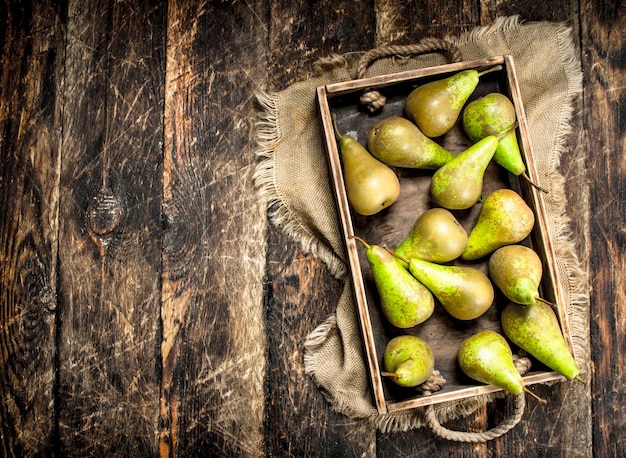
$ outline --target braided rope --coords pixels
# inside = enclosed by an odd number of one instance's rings
[[[514,396],[515,407],[512,415],[507,418],[494,428],[484,432],[464,432],[451,430],[441,425],[435,413],[433,405],[429,405],[425,412],[427,424],[436,434],[443,438],[459,442],[467,442],[478,443],[486,442],[501,436],[506,433],[519,423],[523,415],[525,408],[525,393],[523,393]],[[529,371],[532,364],[529,358],[514,354],[513,359],[514,364],[521,376]]]
[[[381,58],[395,56],[406,56],[442,51],[448,54],[452,62],[457,62],[462,59],[460,51],[453,43],[444,39],[430,38],[426,38],[415,44],[409,45],[391,45],[373,49],[365,53],[361,58],[357,66],[357,78],[362,80],[369,65],[376,60]],[[375,112],[382,108],[386,103],[386,99],[380,92],[367,89],[364,92],[360,99],[361,104],[365,105],[370,112]]]
[[[415,44],[407,45],[390,45],[372,49],[364,54],[359,61],[357,68],[357,78],[361,80],[364,76],[367,68],[373,62],[381,58],[395,56],[407,56],[421,54],[430,52],[441,51],[447,52],[453,62],[457,62],[461,60],[460,50],[451,42],[444,39],[432,38],[426,38]]]
[[[488,431],[482,432],[469,432],[455,431],[442,426],[438,420],[432,405],[429,405],[426,411],[426,421],[431,430],[439,436],[448,440],[460,442],[483,443],[501,436],[505,434],[520,422],[525,409],[525,394],[523,393],[514,396],[515,405],[513,413],[498,425]]]

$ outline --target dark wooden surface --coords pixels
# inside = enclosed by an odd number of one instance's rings
[[[3,1],[0,5],[0,448],[1,456],[333,456],[424,457],[437,456],[622,457],[626,446],[625,380],[626,322],[623,312],[626,295],[626,144],[626,4],[622,1],[379,0],[375,1],[140,1],[99,2]],[[589,252],[591,295],[589,384],[568,383],[536,388],[548,405],[530,404],[520,424],[505,436],[481,445],[446,442],[426,429],[382,435],[365,422],[334,413],[303,369],[303,342],[309,332],[332,312],[342,290],[320,261],[267,222],[253,189],[255,88],[283,89],[309,69],[316,58],[388,44],[411,44],[425,37],[459,33],[514,13],[526,20],[564,21],[571,25],[584,71],[584,92],[576,107],[571,137],[561,162],[572,216],[590,214],[589,220],[574,217],[573,229]],[[497,401],[447,426],[472,431],[487,429],[508,414],[509,403]]]

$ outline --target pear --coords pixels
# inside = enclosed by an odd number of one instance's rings
[[[533,229],[535,221],[534,213],[519,194],[510,189],[502,188],[491,193],[483,202],[477,221],[469,233],[466,248],[461,256],[462,260],[476,260],[489,254],[502,246],[515,244],[526,238]]]
[[[486,275],[479,270],[468,266],[448,265],[442,265],[421,260],[413,257],[408,262],[410,272],[417,280],[428,288],[451,316],[460,320],[472,320],[482,315],[489,309],[493,302],[495,293],[492,284]]]
[[[483,330],[472,335],[462,342],[458,350],[457,359],[461,370],[469,377],[482,383],[494,385],[514,394],[520,394],[525,391],[525,384],[514,364],[511,348],[505,338],[497,332],[490,330]]]
[[[501,247],[494,251],[489,260],[488,265],[489,275],[494,284],[499,288],[508,299],[516,303],[525,305],[533,304],[537,301],[548,302],[539,295],[539,287],[543,273],[542,261],[534,250],[526,246],[514,244]]]
[[[407,97],[404,109],[406,116],[418,126],[423,133],[429,137],[438,137],[448,132],[456,122],[466,101],[478,85],[479,79],[479,74],[477,70],[471,69],[456,73],[448,77],[421,85],[412,91]]]
[[[406,259],[417,258],[427,261],[441,264],[449,262],[459,257],[464,250],[467,242],[467,232],[451,212],[443,208],[432,208],[427,210],[418,217],[407,236],[394,251],[399,256]]]
[[[371,130],[368,137],[368,151],[381,161],[390,166],[409,168],[435,169],[450,161],[455,156],[449,151],[423,134],[418,127],[406,118],[398,117],[391,117],[379,121]]]
[[[367,248],[366,255],[379,296],[381,309],[384,315],[393,326],[400,328],[411,328],[427,320],[434,313],[434,299],[432,293],[412,276],[396,259],[389,250],[381,246],[369,244],[357,236],[353,237],[358,240]]]
[[[513,343],[553,370],[570,379],[577,379],[582,381],[579,376],[579,368],[570,351],[564,339],[556,314],[551,305],[541,302],[537,302],[527,305],[512,303],[507,304],[501,315],[501,325],[504,333]]]
[[[404,111],[407,118],[414,122],[427,137],[438,137],[445,134],[454,126],[460,115],[462,108],[477,86],[480,78],[485,73],[501,69],[500,65],[479,73],[476,69],[465,70],[444,78],[426,83],[411,91],[405,102]]]
[[[484,173],[491,160],[498,145],[498,138],[494,136],[488,136],[469,147],[434,173],[431,180],[430,191],[435,203],[449,210],[459,210],[468,209],[478,202],[482,194]]]
[[[392,339],[386,346],[383,356],[383,362],[385,371],[381,372],[383,376],[388,377],[399,386],[408,387],[415,387],[425,382],[430,376],[434,369],[434,356],[432,350],[426,342],[418,337],[411,335],[401,335]]]
[[[493,92],[468,103],[463,111],[462,120],[463,130],[474,143],[489,135],[498,135],[506,131],[510,131],[501,138],[493,157],[494,161],[516,176],[521,176],[531,184],[546,193],[546,191],[533,182],[527,174],[525,165],[523,161],[515,130],[509,130],[516,122],[517,117],[514,105],[508,97],[501,93]]]
[[[339,145],[343,166],[345,186],[348,200],[355,212],[365,216],[369,216],[377,213],[393,204],[399,198],[400,188],[399,179],[393,170],[370,154],[358,141],[347,135],[340,134],[335,121],[334,126]]]

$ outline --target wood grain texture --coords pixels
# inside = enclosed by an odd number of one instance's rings
[[[266,379],[267,410],[265,420],[266,452],[268,456],[370,456],[375,453],[375,432],[367,423],[349,419],[328,409],[328,404],[309,376],[304,373],[303,344],[310,332],[333,313],[342,290],[342,284],[331,276],[323,263],[316,256],[303,254],[299,245],[272,225],[269,230],[266,275],[266,326],[268,330],[268,371]],[[374,12],[368,3],[351,1],[290,3],[271,1],[269,37],[270,48],[269,87],[275,90],[284,88],[308,72],[315,60],[333,53],[343,53],[368,49],[373,46]]]
[[[312,65],[315,60],[333,53],[339,54],[370,49],[373,45],[375,26],[375,13],[370,2],[362,0],[349,2],[344,0],[336,1],[321,1],[285,2],[270,0],[271,8],[268,39],[271,52],[269,56],[269,69],[271,77],[280,79],[280,81],[272,81],[273,90],[280,90],[302,77],[312,69]]]
[[[59,456],[116,455],[154,456],[158,446],[159,368],[158,362],[161,240],[162,123],[164,68],[164,9],[161,4],[137,1],[91,4],[78,1],[69,3],[63,110],[64,117],[62,150],[59,251],[59,288],[61,292],[57,396]]]
[[[254,108],[253,90],[265,79],[266,10],[263,2],[199,2],[174,1],[169,3],[167,58],[165,127],[164,217],[166,222],[163,253],[163,339],[162,424],[164,428],[161,443],[161,456],[262,456],[263,383],[266,345],[262,303],[266,224],[265,209],[255,197],[252,177],[255,163],[251,139]]]
[[[624,31],[626,27],[626,6],[625,2],[599,1],[586,1],[581,6],[581,40],[584,48],[583,61],[585,70],[584,115],[586,134],[583,145],[587,152],[587,167],[591,185],[589,199],[591,211],[590,232],[591,254],[590,258],[592,291],[591,296],[591,342],[594,366],[592,379],[593,448],[598,456],[620,456],[626,448],[624,433],[626,426],[626,413],[622,407],[626,403],[624,362],[626,349],[626,318],[622,312],[626,297],[626,284],[624,274],[626,270],[626,115],[626,98],[624,88],[626,84],[626,43]]]
[[[625,232],[625,42],[626,12],[623,0],[508,1],[504,0],[402,1],[238,1],[129,0],[101,2],[5,1],[0,3],[0,396],[0,456],[184,456],[553,457],[616,457],[625,450],[624,362],[626,324],[620,307],[626,298]],[[581,248],[589,246],[592,295],[589,384],[567,383],[531,388],[549,401],[545,407],[529,399],[521,423],[503,437],[484,445],[442,441],[427,429],[383,435],[368,424],[334,412],[303,368],[303,343],[309,333],[333,312],[343,288],[320,260],[266,221],[265,209],[254,193],[254,89],[281,90],[310,70],[315,59],[331,54],[367,50],[376,45],[414,43],[425,37],[455,34],[515,13],[525,20],[564,21],[572,26],[584,69],[584,95],[575,108],[571,136],[560,161],[571,215],[590,213],[592,220],[572,219]],[[447,423],[453,429],[483,432],[511,413],[511,403],[505,399],[481,407],[474,415]]]
[[[0,392],[0,455],[5,456],[29,456],[52,454],[55,429],[53,395],[56,351],[55,347],[56,275],[58,191],[60,142],[60,113],[59,96],[63,83],[62,62],[65,34],[62,11],[36,2],[24,2],[19,5],[3,4],[0,9],[3,22],[0,34],[0,175]]]
[[[406,2],[395,0],[376,0],[377,12],[377,47],[389,44],[402,45],[417,43],[422,39],[431,37],[442,38],[449,34],[455,35],[472,27],[478,23],[481,2],[466,0],[460,0],[445,2],[434,0],[415,2]]]

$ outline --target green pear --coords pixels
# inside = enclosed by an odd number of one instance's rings
[[[515,123],[517,118],[514,106],[508,97],[498,92],[493,92],[468,103],[463,112],[462,121],[463,129],[470,139],[475,142],[489,135],[497,135],[510,129]],[[494,155],[494,160],[515,175],[525,172],[526,168],[522,158],[515,130],[511,130],[507,135],[503,136]]]
[[[343,167],[344,181],[348,200],[355,212],[365,216],[373,215],[393,204],[399,196],[400,190],[399,179],[393,170],[370,154],[358,141],[347,135],[340,135],[335,122],[335,133],[338,139]]]
[[[389,250],[381,246],[368,244],[362,239],[355,237],[367,248],[366,255],[377,289],[383,314],[392,325],[399,328],[411,328],[427,320],[434,313],[434,299],[432,293],[409,273],[396,259]]]
[[[508,97],[501,93],[492,92],[467,104],[462,115],[462,124],[465,132],[472,141],[476,142],[489,135],[498,135],[504,132],[509,131],[500,140],[493,157],[494,161],[516,176],[521,176],[538,189],[545,191],[533,182],[526,173],[526,166],[523,160],[515,130],[509,130],[515,125],[517,118],[514,105]]]
[[[461,370],[469,377],[482,383],[494,385],[508,392],[515,394],[520,394],[525,391],[525,384],[514,364],[511,348],[505,338],[497,332],[490,330],[482,330],[464,340],[458,349],[457,358]]]
[[[383,362],[385,371],[381,372],[383,376],[392,378],[390,379],[400,386],[407,387],[415,387],[425,382],[430,376],[434,369],[435,362],[433,352],[427,343],[418,337],[411,335],[401,335],[392,339],[386,346],[383,356]]]
[[[478,202],[481,197],[483,186],[484,173],[491,160],[498,145],[498,138],[494,136],[488,136],[467,148],[452,160],[437,170],[432,177],[430,187],[431,194],[435,203],[449,210],[459,210],[468,209]]]
[[[436,169],[453,159],[454,155],[449,151],[423,134],[418,127],[406,118],[398,117],[391,117],[380,121],[371,130],[368,137],[368,151],[381,161],[390,166],[409,168]]]
[[[535,217],[532,210],[519,194],[510,189],[502,188],[493,192],[483,201],[477,221],[469,233],[466,248],[461,256],[462,260],[475,260],[483,257],[503,246],[519,243],[529,235],[534,227]]]
[[[513,343],[553,370],[570,379],[579,379],[579,368],[570,351],[564,339],[559,322],[551,305],[541,302],[536,302],[528,305],[510,303],[506,306],[501,315],[501,325],[504,333]]]
[[[464,250],[467,242],[467,232],[451,212],[443,208],[432,208],[427,210],[418,217],[407,236],[394,251],[399,256],[407,259],[416,258],[435,263],[447,263],[459,257]]]
[[[540,258],[534,250],[526,246],[514,244],[501,247],[494,251],[489,260],[488,265],[489,275],[494,284],[501,290],[508,299],[516,303],[525,305],[533,304],[537,301],[547,302],[539,295],[539,288],[543,273],[543,266]]]
[[[451,316],[460,320],[472,320],[482,315],[489,309],[493,302],[495,293],[492,284],[486,275],[477,269],[468,266],[442,265],[421,260],[413,257],[408,263],[410,272],[417,280],[428,288]]]
[[[474,69],[465,70],[444,78],[424,84],[411,91],[406,100],[404,110],[406,116],[419,127],[424,134],[429,137],[438,137],[448,132],[455,124],[465,103],[478,85],[480,73]]]

